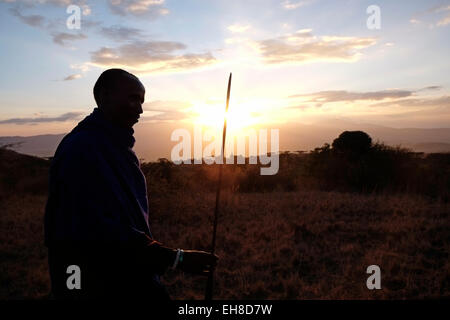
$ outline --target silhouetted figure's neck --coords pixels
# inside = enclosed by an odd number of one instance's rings
[[[105,114],[102,110],[96,107],[91,114],[79,123],[77,127],[78,129],[87,128],[93,128],[100,129],[106,132],[108,136],[112,139],[117,143],[125,147],[133,148],[135,141],[133,136],[134,132],[133,128],[127,128],[121,127],[111,121]]]

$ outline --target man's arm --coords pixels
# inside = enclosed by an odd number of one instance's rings
[[[218,257],[217,255],[213,255],[205,251],[191,250],[183,250],[183,259],[177,265],[177,269],[178,269],[184,272],[207,275],[211,269],[214,269],[217,263]],[[147,237],[147,249],[145,254],[153,261],[158,261],[158,273],[162,274],[169,268],[174,265],[174,263],[177,257],[177,250],[163,245],[163,244],[151,238]]]

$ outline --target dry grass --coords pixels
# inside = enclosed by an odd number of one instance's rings
[[[407,196],[376,196],[313,191],[258,194],[225,194],[218,229],[217,250],[220,260],[216,273],[216,299],[381,299],[450,296],[450,263],[448,257],[450,245],[449,205]],[[0,240],[1,274],[0,298],[5,299],[45,297],[49,289],[49,278],[47,272],[46,250],[43,244],[42,218],[46,197],[30,196],[12,197],[2,201]],[[201,194],[189,193],[150,198],[153,235],[168,245],[187,248],[207,249],[211,240],[212,212],[215,194]],[[169,271],[163,278],[174,299],[202,299],[206,278]],[[365,285],[367,277],[365,270],[371,264],[380,265],[382,273],[382,290],[369,291]]]
[[[49,292],[50,287],[47,263],[47,251],[43,244],[43,214],[46,200],[46,196],[23,195],[19,197],[17,196],[1,199],[0,205],[0,299],[15,299],[44,298]]]
[[[295,192],[240,194],[229,194],[225,197],[218,230],[217,253],[221,258],[216,273],[216,299],[393,299],[450,296],[450,225],[448,205],[409,196],[367,195],[314,191],[310,192]],[[214,194],[194,194],[150,199],[153,210],[152,225],[155,236],[170,246],[203,249],[207,249],[210,243]],[[179,299],[193,298],[199,299],[203,298],[204,279],[171,271],[164,278],[173,297]],[[382,290],[368,290],[366,286],[366,267],[373,264],[379,265],[382,272]]]
[[[330,192],[314,190],[303,190],[294,192],[246,193],[224,193],[218,231],[217,250],[220,260],[216,272],[215,299],[400,299],[450,296],[450,203],[416,195],[366,194]],[[47,268],[47,252],[43,244],[43,217],[46,198],[45,192],[47,163],[38,167],[5,160],[2,165],[16,165],[0,170],[7,181],[0,184],[0,299],[45,298],[50,286]],[[206,179],[201,170],[187,170],[169,176],[170,171],[158,173],[162,177],[148,176],[150,194],[151,224],[154,237],[169,246],[186,248],[208,250],[211,240],[214,201],[213,182]],[[206,278],[169,270],[163,279],[174,299],[203,299]],[[382,290],[367,290],[366,285],[366,267],[373,264],[379,265],[382,273]],[[21,165],[34,170],[21,174]]]

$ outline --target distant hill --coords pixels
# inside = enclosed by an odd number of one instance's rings
[[[389,145],[406,147],[418,152],[432,153],[443,152],[450,152],[450,128],[403,128],[399,129],[363,123],[358,123],[337,119],[331,119],[312,124],[290,123],[268,126],[268,129],[283,127],[280,131],[280,151],[295,151],[300,150],[309,151],[326,143],[331,143],[341,133],[346,130],[362,130],[369,134],[374,142],[379,141]],[[139,158],[149,161],[154,161],[160,158],[170,158],[171,151],[176,142],[171,141],[171,134],[175,129],[184,127],[179,123],[160,122],[156,123],[140,123],[135,126],[135,132],[136,144],[134,149]],[[10,149],[23,153],[43,157],[53,156],[56,149],[65,134],[25,136],[0,137],[0,146],[8,144],[15,144]],[[191,131],[192,136],[192,125],[183,128]]]
[[[303,150],[307,151],[312,150],[316,147],[321,146],[325,143],[331,143],[338,135],[344,131],[360,130],[369,134],[374,142],[380,141],[388,145],[395,146],[400,145],[403,147],[410,148],[417,152],[435,153],[444,152],[450,152],[450,128],[393,128],[364,123],[356,123],[348,121],[331,119],[312,124],[296,124],[294,123],[286,124],[280,132],[280,150]]]
[[[420,143],[416,144],[412,144],[412,145],[405,144],[405,148],[406,147],[410,148],[418,152],[430,153],[443,152],[450,152],[450,143]]]
[[[56,149],[58,145],[62,139],[65,135],[65,134],[51,134],[31,136],[14,136],[0,137],[0,147],[6,145],[13,145],[9,148],[23,154],[27,154],[36,156],[41,157],[48,157],[53,156]]]

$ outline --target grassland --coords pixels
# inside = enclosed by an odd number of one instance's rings
[[[220,259],[216,272],[215,299],[408,299],[450,297],[450,210],[447,198],[401,192],[349,192],[325,191],[313,188],[301,188],[303,175],[295,175],[296,183],[287,190],[276,188],[268,192],[240,192],[230,181],[222,199],[217,242],[217,253]],[[50,286],[47,268],[47,252],[43,244],[43,217],[46,199],[45,181],[49,164],[16,154],[2,152],[0,156],[0,277],[0,299],[46,299]],[[142,166],[148,181],[151,226],[155,238],[169,246],[208,250],[211,241],[212,217],[214,206],[214,168],[188,170],[182,167],[172,167],[164,162]],[[168,271],[163,278],[173,299],[203,299],[206,278],[188,275],[177,271]],[[366,267],[374,264],[381,267],[381,290],[368,290],[366,286]]]
[[[229,299],[394,299],[450,296],[450,290],[450,230],[448,205],[416,197],[406,196],[372,195],[311,191],[288,192],[225,194],[218,231],[217,250],[220,260],[216,273],[216,298]],[[49,290],[49,279],[47,269],[46,250],[42,242],[43,234],[42,219],[46,196],[28,195],[24,197],[11,197],[2,201],[1,209],[0,252],[1,258],[0,281],[0,299],[45,298]],[[214,194],[193,193],[183,194],[174,193],[167,197],[150,197],[152,229],[155,237],[168,245],[187,248],[207,249],[210,243]],[[174,299],[202,299],[205,282],[204,277],[187,275],[177,271],[168,271],[163,280]],[[370,291],[366,286],[366,267],[373,264],[379,265],[382,273],[382,289]]]

